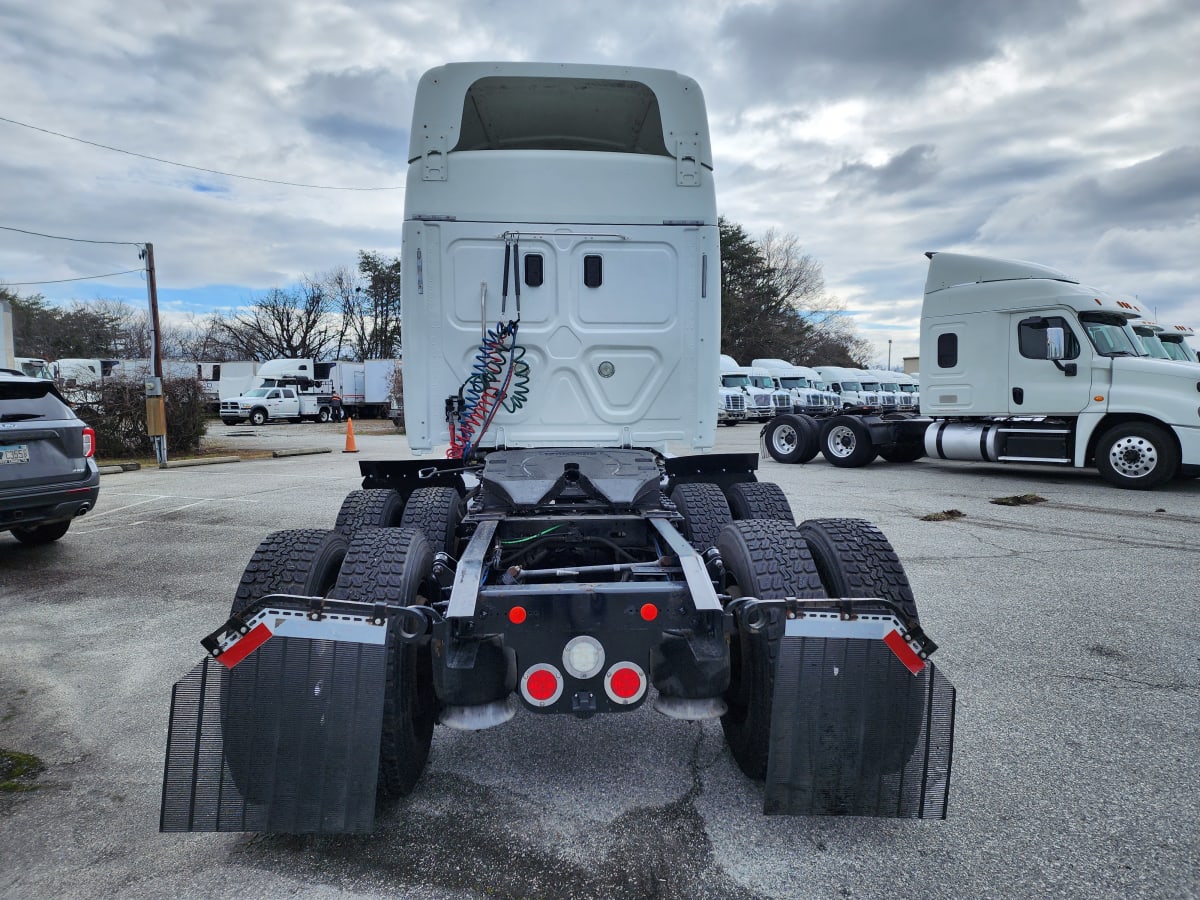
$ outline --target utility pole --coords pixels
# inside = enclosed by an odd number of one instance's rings
[[[892,339],[888,339],[888,365],[887,367],[889,371],[891,370],[892,350]]]
[[[152,377],[145,382],[147,434],[151,437],[159,467],[165,467],[167,460],[166,426],[163,390],[163,371],[161,355],[161,336],[158,310],[153,247],[152,243],[147,242],[140,256],[145,261],[147,281],[148,297],[152,331]]]

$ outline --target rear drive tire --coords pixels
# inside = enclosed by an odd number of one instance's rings
[[[22,543],[31,546],[44,545],[58,540],[66,534],[71,524],[71,519],[63,521],[22,528],[13,529],[12,533],[15,538]]]
[[[254,601],[270,594],[293,594],[305,596],[325,596],[335,583],[347,548],[346,536],[334,531],[319,529],[295,529],[270,533],[260,544],[247,564],[235,594],[231,614],[238,615]]]
[[[319,529],[295,529],[270,533],[259,545],[245,568],[231,607],[231,615],[239,615],[258,599],[271,594],[293,594],[305,596],[325,596],[334,585],[347,550],[346,538],[337,532]],[[253,743],[256,724],[248,712],[230,704],[231,698],[222,692],[221,699],[222,731],[226,766],[240,794],[248,801],[261,800],[260,791],[269,790],[270,785],[254,778],[256,749]]]
[[[331,421],[331,413],[328,407],[320,407],[318,414],[318,421],[322,423],[327,423]]]
[[[708,482],[688,482],[676,485],[670,495],[671,501],[683,518],[681,533],[699,553],[703,553],[715,546],[722,528],[734,520],[724,493],[718,485]]]
[[[457,490],[450,487],[427,487],[414,490],[404,507],[400,522],[401,526],[419,528],[424,532],[434,552],[444,551],[452,556],[457,556],[457,529],[463,518],[463,501]]]
[[[730,509],[735,520],[754,519],[768,519],[786,522],[791,525],[795,524],[794,516],[786,496],[780,487],[772,482],[736,482],[729,487],[727,494]]]
[[[334,528],[348,538],[352,537],[357,530],[368,527],[392,527],[400,524],[404,511],[404,506],[400,493],[391,489],[369,489],[352,491],[345,498],[337,515]]]
[[[819,451],[819,430],[814,420],[806,415],[783,414],[769,421],[764,430],[764,438],[768,453],[776,461],[789,464],[800,464],[810,462]]]
[[[895,602],[911,619],[918,620],[916,602],[903,567],[891,544],[880,530],[868,521],[856,519],[817,519],[801,522],[797,529],[807,543],[827,594],[832,597],[878,597]]]
[[[1130,422],[1112,428],[1101,437],[1096,448],[1096,465],[1102,477],[1111,484],[1126,489],[1149,490],[1160,486],[1175,476],[1179,468],[1180,460],[1179,449],[1171,435],[1159,426],[1145,422]]]
[[[860,467],[869,464],[876,456],[877,451],[872,444],[868,428],[856,416],[840,415],[829,420],[822,429],[820,439],[821,451],[828,462],[837,467]]]
[[[765,779],[769,754],[771,715],[775,674],[780,641],[784,633],[785,616],[780,608],[770,609],[764,630],[752,632],[740,627],[730,642],[731,681],[725,696],[728,708],[721,722],[731,754],[744,774],[756,780]],[[743,520],[732,523],[722,530],[717,542],[730,580],[730,593],[737,597],[776,599],[784,597],[817,598],[824,596],[819,575],[804,540],[794,526],[774,520]]]
[[[798,530],[807,542],[827,594],[831,597],[876,597],[892,601],[914,622],[919,622],[917,606],[904,569],[896,553],[882,532],[869,521],[853,519],[819,519],[802,522]],[[882,755],[879,761],[886,772],[900,771],[912,754],[920,735],[922,717],[918,709],[879,708],[864,717],[864,746],[879,748]],[[898,718],[904,726],[897,730],[889,730],[889,721],[896,722],[898,712],[908,712]]]
[[[402,641],[399,634],[399,618],[394,616],[388,621],[386,674],[377,795],[384,802],[410,794],[427,764],[438,708],[433,686],[430,645]],[[433,551],[424,532],[415,528],[367,528],[360,530],[352,539],[332,594],[333,598],[408,606],[427,604],[437,598],[432,581]]]

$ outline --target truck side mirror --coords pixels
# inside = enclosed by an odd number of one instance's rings
[[[1063,327],[1046,327],[1046,358],[1052,360],[1060,360],[1064,358],[1065,354],[1065,335]]]

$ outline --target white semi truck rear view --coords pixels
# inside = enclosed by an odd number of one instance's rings
[[[372,829],[376,805],[410,793],[425,767],[435,726],[476,731],[501,725],[517,714],[587,717],[630,712],[649,702],[671,728],[681,721],[720,719],[732,760],[749,777],[765,781],[765,813],[944,817],[948,798],[954,690],[927,658],[935,646],[921,629],[914,597],[897,556],[878,528],[857,518],[797,521],[780,487],[756,479],[757,454],[672,455],[670,447],[709,450],[715,440],[721,296],[717,214],[704,98],[696,82],[669,70],[497,62],[448,65],[426,72],[417,88],[403,219],[405,418],[411,447],[443,458],[362,461],[363,487],[345,498],[333,527],[271,533],[252,554],[226,622],[201,641],[209,655],[175,686],[160,825],[163,831],[347,832]]]
[[[1200,378],[1192,365],[1141,356],[1132,327],[1143,315],[1138,305],[1085,285],[1055,269],[1031,263],[951,253],[930,253],[921,322],[920,415],[837,416],[820,424],[768,423],[766,445],[774,458],[795,462],[808,451],[814,429],[820,450],[834,466],[861,466],[879,456],[900,462],[926,455],[943,459],[1044,464],[1071,467],[1095,467],[1106,480],[1119,487],[1150,490],[1178,475],[1200,474]]]

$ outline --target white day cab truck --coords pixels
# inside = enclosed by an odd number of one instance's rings
[[[819,414],[828,412],[834,408],[835,398],[834,393],[821,389],[821,379],[818,373],[810,368],[795,365],[785,360],[776,358],[759,358],[752,361],[753,366],[763,369],[775,380],[779,387],[790,395],[791,403],[791,412],[809,414]]]
[[[903,412],[838,416],[820,423],[797,416],[769,422],[763,436],[772,457],[783,462],[808,461],[819,450],[834,466],[864,466],[878,456],[898,463],[927,456],[942,459],[1097,468],[1102,477],[1119,488],[1152,489],[1175,477],[1200,475],[1200,371],[1191,364],[1140,355],[1132,325],[1142,316],[1139,306],[1089,287],[1052,268],[1025,262],[941,252],[930,254],[921,321],[920,415]]]
[[[208,653],[173,691],[160,827],[166,831],[354,832],[372,829],[376,804],[410,793],[425,766],[435,726],[474,731],[500,726],[517,714],[589,717],[625,714],[649,702],[670,727],[719,718],[732,758],[748,777],[764,780],[767,813],[944,817],[948,795],[954,690],[932,663],[911,590],[895,552],[877,528],[857,518],[797,521],[779,486],[756,480],[756,454],[670,455],[668,445],[709,451],[716,437],[721,261],[711,151],[702,92],[695,82],[674,72],[643,68],[500,63],[446,65],[423,75],[415,97],[403,230],[405,421],[410,447],[440,458],[360,462],[364,487],[345,498],[332,529],[305,528],[272,533],[254,550],[226,619],[201,642]],[[636,791],[636,776],[613,789]]]

